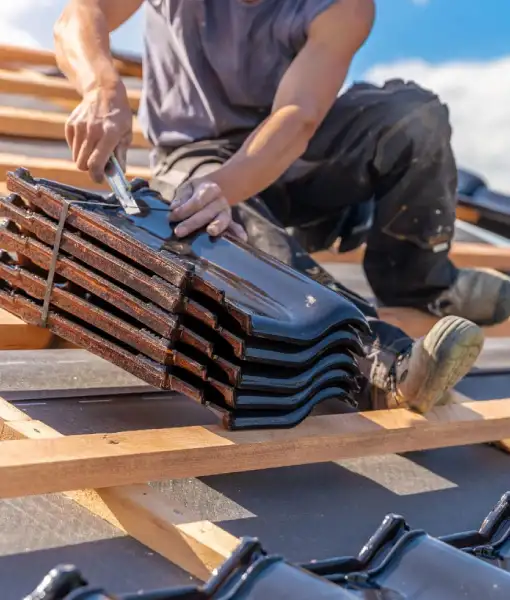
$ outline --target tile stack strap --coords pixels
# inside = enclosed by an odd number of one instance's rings
[[[279,556],[268,554],[256,539],[243,539],[238,547],[206,584],[199,588],[193,586],[148,592],[137,591],[136,598],[140,600],[172,599],[177,600],[308,600],[314,599],[345,600],[507,600],[510,596],[510,513],[509,506],[510,494],[506,493],[487,517],[479,530],[451,535],[443,538],[436,538],[421,530],[412,529],[401,516],[388,515],[357,557],[347,557],[318,561],[305,565],[296,565]],[[87,598],[114,599],[105,591],[89,585],[76,567],[67,566],[54,569],[45,579],[36,591],[24,600]],[[118,600],[132,600],[135,595],[115,596]]]
[[[304,419],[318,403],[333,397],[351,406],[358,387],[359,369],[357,358],[364,354],[360,337],[369,331],[365,317],[352,301],[294,269],[225,235],[214,240],[203,231],[182,241],[173,235],[167,202],[143,180],[132,181],[132,192],[142,212],[134,217],[124,212],[113,195],[104,196],[32,176],[26,169],[7,174],[10,196],[0,199],[0,215],[3,219],[0,235],[0,306],[29,323],[47,327],[57,335],[108,360],[155,387],[182,393],[219,411],[225,428],[293,427]]]

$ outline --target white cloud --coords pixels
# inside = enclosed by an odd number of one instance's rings
[[[0,43],[37,47],[41,47],[40,38],[41,37],[42,25],[38,17],[49,11],[51,12],[55,3],[53,0],[14,0],[16,1],[0,2]]]
[[[415,81],[424,87],[435,91],[449,107],[453,129],[453,145],[457,160],[460,166],[477,171],[487,178],[491,187],[510,194],[510,56],[483,62],[456,62],[434,65],[418,60],[413,60],[377,65],[365,74],[364,79],[380,84],[386,79],[397,78]]]
[[[69,0],[0,0],[0,44],[11,44],[37,48],[53,49],[53,25]],[[141,26],[140,19],[141,15],[139,11],[132,19],[113,34],[112,38],[115,49],[136,52],[141,52]]]

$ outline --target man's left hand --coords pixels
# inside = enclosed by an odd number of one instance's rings
[[[200,178],[187,182],[178,189],[170,205],[171,212],[170,221],[179,223],[173,231],[179,237],[184,237],[196,231],[205,227],[208,234],[215,237],[228,231],[243,241],[247,241],[247,235],[242,226],[233,221],[231,207],[218,184],[209,180]]]

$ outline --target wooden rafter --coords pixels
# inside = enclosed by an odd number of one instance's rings
[[[503,271],[510,271],[510,248],[500,247],[496,247],[486,244],[459,242],[455,242],[452,246],[450,256],[455,265],[461,268],[477,267],[482,268],[491,268]],[[364,256],[365,247],[363,246],[358,249],[350,252],[340,254],[338,253],[327,251],[316,253],[313,257],[321,263],[343,264],[361,264]]]
[[[0,47],[0,64],[18,64],[36,66],[43,66],[56,67],[56,61],[54,53],[46,50],[26,48],[25,47],[1,44]]]
[[[48,348],[53,339],[53,335],[49,330],[30,325],[21,320],[17,317],[0,308],[0,350],[32,350]]]
[[[65,141],[65,127],[67,115],[63,113],[0,106],[0,135],[6,135],[21,138],[53,140]],[[136,120],[134,118],[133,137],[132,147],[137,147],[148,148],[149,144],[145,138]]]
[[[400,307],[383,307],[377,309],[380,319],[398,327],[414,338],[418,338],[426,335],[439,319],[436,317],[412,308]],[[504,338],[510,337],[510,319],[500,324],[483,328],[485,336],[489,337]]]
[[[107,521],[198,578],[207,579],[212,571],[219,566],[238,544],[238,539],[213,523],[196,517],[186,508],[174,502],[167,496],[145,484],[117,487],[106,487],[99,490],[80,490],[66,493],[65,495],[94,514]],[[27,414],[0,398],[0,440],[49,440],[63,437],[59,432],[43,423],[30,418]],[[4,447],[0,441],[0,447]]]
[[[56,68],[57,66],[55,55],[53,52],[46,50],[34,49],[3,44],[5,45],[0,45],[0,65],[21,65],[40,66]],[[119,73],[124,76],[140,78],[142,75],[142,66],[141,61],[129,56],[114,51],[113,54],[116,67]]]
[[[29,156],[0,153],[0,180],[5,180],[8,172],[13,171],[20,167],[25,167],[35,176],[54,180],[74,186],[91,189],[107,189],[107,184],[98,185],[91,180],[87,172],[79,171],[72,161],[49,158],[38,158]],[[130,178],[139,177],[145,179],[150,179],[151,173],[150,168],[130,166],[127,170],[127,176]]]
[[[471,207],[465,206],[458,204],[456,208],[456,215],[457,219],[470,223],[474,224],[478,223],[481,217],[480,213],[475,209]]]
[[[40,73],[23,71],[22,72],[0,69],[0,93],[5,94],[24,94],[46,99],[51,100],[55,100],[72,101],[75,105],[79,102],[80,96],[67,80],[62,78],[44,75]],[[128,89],[128,99],[133,110],[136,111],[139,105],[141,94],[140,90],[136,89]]]
[[[402,409],[362,413],[310,417],[295,429],[229,432],[218,426],[177,428],[107,434],[77,435],[52,439],[14,441],[2,443],[0,455],[0,497],[5,498],[87,488],[99,488],[168,479],[195,477],[340,460],[349,458],[398,453],[486,442],[510,437],[510,399],[440,406],[424,416]]]

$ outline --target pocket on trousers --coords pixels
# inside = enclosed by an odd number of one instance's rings
[[[443,252],[449,250],[453,234],[453,228],[450,224],[450,217],[441,209],[433,209],[429,207],[409,206],[402,206],[395,216],[390,219],[382,228],[383,233],[398,240],[411,243],[424,250],[436,252]]]

